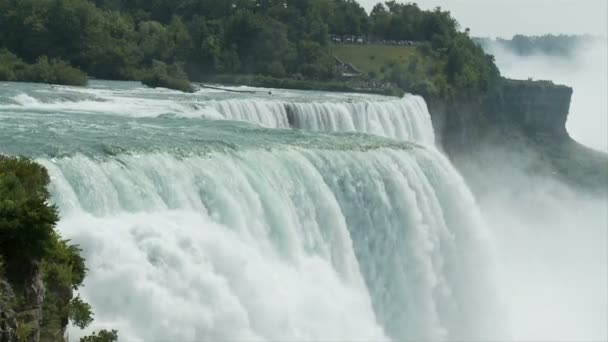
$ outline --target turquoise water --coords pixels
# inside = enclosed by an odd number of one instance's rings
[[[124,341],[149,340],[278,340],[305,341],[372,340],[488,340],[506,336],[493,277],[491,238],[470,191],[446,158],[435,149],[432,125],[423,99],[413,96],[400,98],[332,93],[245,89],[255,93],[233,93],[203,90],[194,94],[146,89],[135,83],[94,81],[88,89],[12,83],[0,85],[0,152],[33,157],[47,168],[51,179],[50,192],[62,215],[58,227],[63,236],[82,246],[89,271],[80,295],[92,305],[96,317],[92,329],[116,328]],[[72,327],[71,338],[87,333]]]
[[[80,153],[91,156],[108,154],[150,152],[169,152],[179,154],[204,153],[219,150],[223,151],[256,148],[266,149],[292,147],[344,150],[368,150],[386,147],[400,149],[410,148],[414,145],[367,135],[338,133],[332,134],[316,132],[268,129],[251,123],[208,119],[201,116],[194,118],[178,117],[176,113],[158,113],[156,117],[146,117],[146,106],[151,107],[161,101],[169,102],[168,107],[178,108],[191,106],[193,112],[196,104],[208,100],[217,100],[228,97],[233,98],[233,93],[214,92],[195,97],[190,95],[176,94],[170,91],[146,91],[135,83],[105,82],[93,82],[91,89],[83,89],[62,87],[52,88],[48,85],[5,83],[0,85],[0,128],[4,133],[0,138],[0,152],[34,157],[45,156],[55,157]],[[123,98],[150,99],[149,103],[141,103],[142,117],[132,117],[133,108],[122,110],[120,105],[108,105],[108,100],[96,95],[96,91],[106,96],[109,87],[113,90],[109,97],[121,91]],[[294,93],[291,97],[300,100],[309,94]],[[323,97],[312,92],[308,102]],[[251,100],[259,98],[246,93]],[[282,99],[291,98],[284,93]]]

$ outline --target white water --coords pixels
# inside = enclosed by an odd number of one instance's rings
[[[254,98],[237,98],[209,99],[205,91],[193,95],[166,93],[157,94],[158,90],[131,88],[124,90],[57,88],[65,90],[65,96],[48,96],[53,92],[40,93],[38,98],[22,93],[12,96],[9,104],[0,104],[0,109],[21,110],[34,110],[46,112],[59,112],[105,114],[133,117],[132,118],[174,116],[188,118],[204,118],[218,120],[233,120],[249,122],[271,128],[293,128],[317,131],[336,132],[359,132],[430,145],[434,144],[434,136],[427,105],[422,97],[407,94],[403,99],[369,96],[370,100],[360,96],[347,99],[342,98],[334,99],[325,95],[320,101],[311,101],[305,97],[299,97],[294,101],[294,94],[286,94],[275,96],[259,95]]]
[[[330,102],[292,102],[261,100],[239,100],[217,101],[213,105],[222,117],[231,120],[237,120],[250,122],[273,128],[294,128],[317,131],[338,132],[354,132],[367,133],[407,141],[414,141],[429,145],[434,144],[434,135],[429,113],[425,102],[420,96],[406,95],[403,99],[384,101]]]
[[[362,132],[401,140],[418,142],[430,146],[434,144],[434,134],[429,112],[426,103],[421,96],[407,95],[402,99],[382,102],[374,101],[332,104],[304,103],[288,104],[288,111],[293,117],[293,126],[297,128],[320,131],[341,132]]]
[[[488,257],[484,248],[489,242],[472,198],[461,179],[441,156],[429,151],[324,152],[295,150],[279,152],[241,152],[234,155],[216,154],[210,158],[194,157],[179,159],[166,155],[142,155],[97,161],[80,155],[53,161],[41,159],[52,177],[52,191],[63,214],[60,229],[83,247],[90,271],[81,295],[92,304],[97,316],[94,327],[118,327],[124,340],[362,340],[459,340],[482,339],[497,335],[500,323],[496,319],[495,296],[487,267]]]
[[[507,327],[496,292],[492,241],[473,198],[461,177],[436,149],[430,117],[424,101],[419,97],[318,101],[275,99],[178,99],[166,94],[152,97],[139,94],[132,102],[109,91],[99,108],[93,105],[105,90],[79,90],[92,91],[94,98],[45,99],[36,92],[9,97],[9,103],[0,105],[6,129],[35,149],[16,146],[12,150],[38,155],[37,160],[49,170],[53,199],[63,214],[59,226],[63,236],[82,246],[89,271],[80,295],[93,306],[95,321],[88,331],[70,330],[72,339],[101,328],[118,329],[122,341],[278,340],[283,341],[484,341],[508,338]],[[273,128],[294,126],[306,130],[369,132],[414,141],[425,148],[364,135],[320,134],[260,128],[193,118],[200,108],[214,108],[213,118],[249,121]],[[196,149],[208,142],[191,138],[221,139],[221,148]],[[154,114],[183,109],[188,119]],[[60,152],[61,157],[39,156],[46,149]],[[122,153],[103,154],[110,145]],[[174,146],[185,153],[173,154]],[[112,107],[121,100],[124,108]],[[94,133],[94,139],[80,137]]]

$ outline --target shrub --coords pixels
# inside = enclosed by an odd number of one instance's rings
[[[49,176],[42,166],[28,159],[19,157],[11,157],[0,155],[0,262],[2,271],[0,275],[6,277],[17,298],[14,310],[21,313],[17,318],[19,326],[17,334],[23,338],[29,338],[34,331],[35,320],[28,314],[31,303],[27,303],[26,291],[23,286],[32,281],[32,269],[35,267],[44,284],[45,292],[42,310],[42,320],[40,328],[40,339],[46,341],[56,340],[70,320],[77,326],[83,328],[92,323],[92,314],[90,306],[78,297],[73,298],[73,291],[82,285],[86,272],[85,262],[80,254],[81,250],[78,246],[69,244],[68,240],[62,240],[55,228],[58,217],[57,208],[49,204],[49,194],[47,190]]]
[[[0,252],[5,261],[10,275],[20,277],[22,272],[29,268],[30,260],[39,260],[46,255],[47,249],[51,244],[54,237],[54,226],[58,219],[58,214],[56,208],[47,204],[48,194],[46,187],[49,181],[48,175],[43,167],[26,159],[0,156]]]
[[[118,335],[116,330],[112,330],[110,331],[106,330],[102,330],[94,333],[91,335],[80,338],[80,342],[114,342],[118,340]]]
[[[154,61],[152,68],[140,72],[139,79],[145,85],[152,88],[162,87],[191,93],[194,92],[194,88],[190,82],[186,74],[182,68],[181,65],[177,64],[168,65],[159,61]]]
[[[78,327],[82,329],[86,328],[93,321],[91,307],[88,303],[82,301],[79,297],[75,297],[77,298],[72,299],[69,305],[69,317],[73,324]]]
[[[46,56],[38,57],[37,63],[31,66],[29,70],[29,77],[25,80],[33,82],[68,85],[81,86],[87,85],[87,75],[82,71],[69,65],[67,62],[59,59],[52,59],[49,61]]]
[[[20,81],[68,85],[83,86],[87,84],[87,75],[82,71],[69,65],[67,62],[57,59],[48,60],[47,56],[42,56],[38,58],[37,63],[29,65],[25,63],[13,54],[5,50],[0,50],[0,81]]]
[[[6,50],[0,50],[0,81],[16,81],[17,77],[14,70],[20,70],[24,68],[25,64],[21,59]]]

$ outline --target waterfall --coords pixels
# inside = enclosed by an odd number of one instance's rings
[[[119,327],[125,340],[237,340],[248,339],[279,340],[471,340],[491,336],[487,313],[493,313],[491,286],[485,274],[483,246],[486,238],[473,201],[462,181],[440,155],[420,148],[408,151],[386,149],[370,152],[323,151],[292,149],[281,151],[251,151],[198,157],[178,158],[164,154],[125,156],[99,160],[80,155],[56,160],[39,159],[52,176],[51,190],[62,213],[61,230],[84,248],[90,271],[81,294],[95,307],[97,324]]]
[[[409,95],[402,99],[335,101],[311,101],[276,99],[177,99],[174,94],[153,97],[138,93],[133,103],[113,93],[96,108],[93,98],[42,101],[40,93],[29,91],[26,97],[0,99],[0,128],[9,134],[0,137],[0,152],[33,156],[50,172],[52,197],[62,216],[58,226],[63,235],[82,247],[89,271],[80,295],[94,307],[95,321],[88,331],[71,330],[72,337],[102,328],[118,329],[123,341],[167,340],[400,341],[494,340],[505,337],[492,273],[491,242],[472,195],[457,172],[433,146],[433,130],[424,100]],[[184,111],[184,115],[145,115],[142,109],[157,104],[150,112]],[[120,111],[116,103],[121,102],[132,105]],[[198,118],[192,111],[212,114]],[[102,91],[92,90],[98,98]]]
[[[50,97],[46,94],[29,94],[19,93],[10,98],[9,104],[0,104],[0,109],[22,109],[55,112],[101,113],[132,117],[166,117],[203,118],[217,120],[231,120],[248,122],[270,128],[292,128],[306,130],[332,132],[352,132],[373,134],[379,136],[429,145],[434,144],[435,137],[427,106],[422,97],[408,94],[402,98],[354,99],[340,101],[324,99],[316,101],[304,101],[300,98],[292,99],[271,98],[203,99],[187,97],[178,99],[172,98],[160,98],[151,94],[144,96],[139,93],[132,94],[125,92],[93,91],[89,90],[82,94],[80,89],[77,94],[67,93],[60,97]]]
[[[292,128],[317,131],[336,132],[352,132],[367,133],[400,140],[418,142],[429,145],[434,144],[434,135],[429,113],[425,101],[419,96],[407,95],[401,99],[378,101],[322,102],[286,102],[263,100],[239,100],[217,101],[213,105],[220,114],[226,119],[252,122],[271,128]]]

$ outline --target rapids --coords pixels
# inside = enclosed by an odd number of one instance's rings
[[[93,306],[95,321],[90,329],[117,328],[122,340],[273,340],[294,341],[311,340],[394,341],[419,340],[487,340],[505,336],[492,265],[492,240],[473,198],[460,175],[435,148],[432,125],[423,99],[411,95],[401,99],[362,95],[273,91],[274,95],[237,95],[205,90],[190,96],[166,90],[149,90],[132,83],[95,82],[88,89],[24,84],[0,84],[0,153],[32,156],[49,170],[53,200],[62,216],[58,227],[62,234],[82,247],[89,271],[80,295]],[[73,328],[70,336],[85,334]]]

